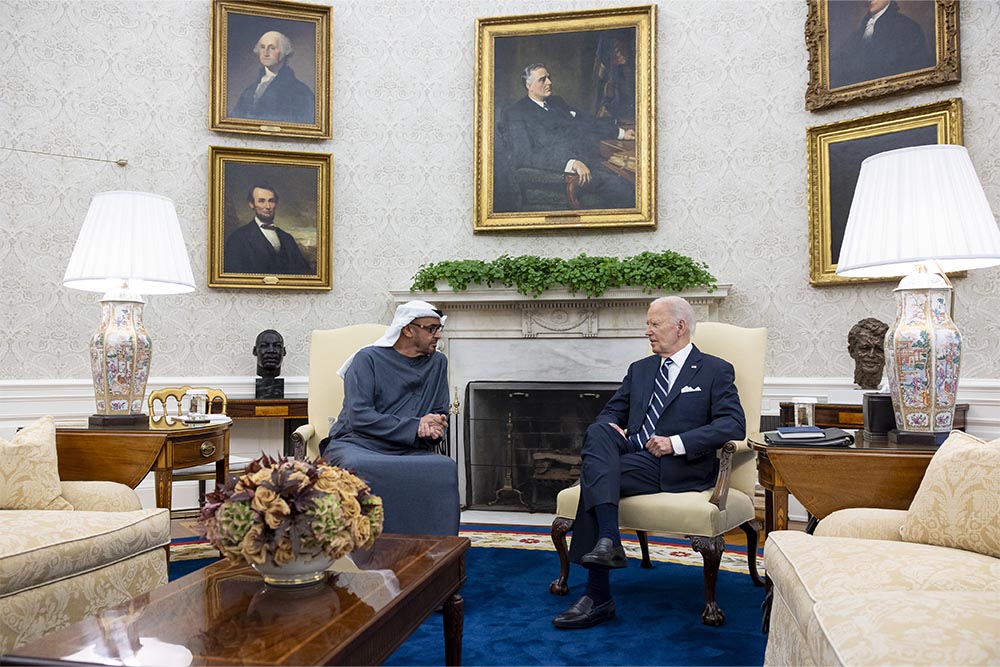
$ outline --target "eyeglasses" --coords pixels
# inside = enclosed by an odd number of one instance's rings
[[[444,325],[440,324],[422,325],[414,323],[411,323],[412,326],[415,326],[426,331],[433,336],[444,329]]]

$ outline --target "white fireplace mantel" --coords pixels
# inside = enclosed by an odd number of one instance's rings
[[[449,289],[437,292],[425,291],[391,290],[392,298],[397,305],[415,299],[427,301],[439,307],[448,315],[447,338],[631,338],[643,336],[646,311],[651,300],[666,293],[648,294],[637,288],[613,288],[598,297],[588,297],[584,294],[573,294],[564,289],[547,290],[536,297],[522,294],[511,288],[492,288],[478,286],[459,292]],[[699,321],[718,321],[719,304],[728,294],[731,284],[720,284],[715,291],[691,290],[675,293],[691,302]]]

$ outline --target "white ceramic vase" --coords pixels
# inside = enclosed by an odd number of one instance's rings
[[[313,555],[301,555],[291,562],[284,564],[276,564],[269,553],[264,564],[251,563],[252,567],[261,574],[266,584],[279,587],[289,587],[306,586],[317,583],[325,579],[327,569],[333,564],[334,560],[324,553]]]

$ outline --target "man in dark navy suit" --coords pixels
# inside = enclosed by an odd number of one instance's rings
[[[245,273],[274,275],[283,274],[311,274],[315,272],[305,258],[292,235],[276,226],[274,220],[279,197],[274,187],[265,183],[252,185],[247,196],[249,208],[255,212],[254,220],[236,229],[225,240],[223,271],[227,273]]]
[[[243,90],[237,101],[232,113],[233,117],[279,122],[312,123],[316,122],[315,97],[312,90],[304,83],[298,79],[287,61],[295,54],[290,41],[282,32],[268,31],[260,37],[253,50],[258,57],[261,66],[255,80]]]
[[[577,175],[581,198],[590,204],[584,208],[633,208],[635,204],[635,188],[634,184],[603,166],[598,146],[602,139],[634,140],[636,136],[633,129],[619,128],[614,118],[597,118],[569,105],[563,98],[553,95],[552,79],[545,65],[535,62],[524,69],[521,79],[526,91],[526,96],[508,107],[505,113],[512,150],[513,167],[526,167]]]
[[[610,592],[609,571],[628,565],[618,529],[618,498],[660,492],[702,491],[713,487],[718,473],[717,450],[728,441],[745,438],[745,418],[735,384],[735,370],[728,361],[703,353],[690,342],[697,322],[689,302],[679,297],[663,297],[652,302],[647,313],[646,334],[654,354],[631,364],[621,386],[586,432],[582,449],[581,494],[573,531],[569,558],[589,569],[586,592],[577,602],[552,620],[556,628],[569,629],[590,627],[614,617],[616,609]]]
[[[834,88],[911,72],[934,66],[936,61],[935,53],[928,47],[923,30],[918,23],[901,12],[896,0],[867,0],[867,11],[856,28],[835,50],[830,59],[830,87]]]

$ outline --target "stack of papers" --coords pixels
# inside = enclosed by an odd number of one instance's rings
[[[776,429],[778,434],[785,439],[802,439],[807,440],[824,438],[826,434],[823,429],[815,426],[803,426],[801,427],[779,427]]]

